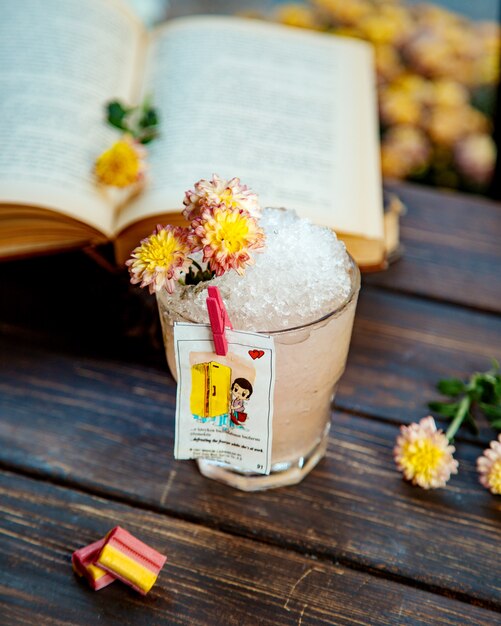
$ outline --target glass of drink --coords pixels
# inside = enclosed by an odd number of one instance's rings
[[[346,364],[360,284],[360,273],[355,263],[331,231],[313,225],[289,212],[278,209],[267,209],[262,219],[268,241],[267,248],[243,277],[233,274],[210,282],[218,285],[235,328],[262,332],[273,336],[276,353],[272,452],[272,466],[270,475],[256,474],[223,462],[199,459],[197,463],[202,474],[242,490],[254,491],[299,483],[325,454],[330,424],[332,400]],[[161,291],[157,296],[168,363],[173,376],[177,380],[173,335],[174,321],[208,322],[205,304],[206,288],[201,284],[173,295]]]

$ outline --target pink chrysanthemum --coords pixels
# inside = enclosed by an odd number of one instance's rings
[[[497,440],[490,441],[490,445],[477,460],[477,469],[479,473],[479,479],[482,485],[488,489],[494,494],[501,495],[501,435],[499,435]]]
[[[199,217],[206,207],[223,206],[229,209],[246,211],[253,218],[258,219],[261,214],[261,208],[259,204],[257,195],[253,192],[245,185],[241,184],[240,179],[236,177],[229,180],[225,180],[214,174],[212,179],[209,181],[203,179],[195,183],[193,190],[186,191],[183,203],[185,207],[183,214],[187,220],[191,222]]]
[[[456,474],[458,469],[458,462],[452,457],[455,450],[454,446],[450,445],[446,436],[437,428],[433,417],[429,416],[420,420],[420,422],[401,427],[401,433],[397,438],[396,445],[394,449],[394,457],[398,470],[402,472],[407,480],[425,489],[444,487],[450,478],[451,474]]]
[[[140,245],[133,250],[131,257],[126,263],[131,276],[131,283],[135,284],[140,283],[141,287],[148,286],[151,294],[158,292],[165,287],[168,292],[172,294],[176,282],[180,277],[181,272],[186,271],[191,263],[187,255],[191,252],[187,230],[179,227],[167,226],[163,227],[158,225],[152,235],[141,241]]]
[[[232,210],[223,205],[204,209],[200,217],[193,221],[191,239],[194,249],[203,251],[203,260],[208,263],[210,269],[219,276],[233,268],[237,273],[243,274],[246,266],[254,262],[250,254],[251,250],[258,250],[264,247],[265,237],[264,232],[258,225],[256,220],[244,211]]]

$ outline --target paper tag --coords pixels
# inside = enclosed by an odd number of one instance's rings
[[[174,455],[176,459],[195,459],[200,458],[225,462],[241,469],[269,475],[271,464],[273,402],[275,375],[275,359],[274,342],[271,336],[251,332],[230,330],[225,331],[228,342],[228,352],[226,356],[220,356],[215,353],[210,325],[181,323],[176,323],[174,327],[175,352],[178,375],[175,446]]]

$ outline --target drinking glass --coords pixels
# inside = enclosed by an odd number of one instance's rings
[[[270,331],[266,329],[266,319],[262,324],[262,332],[273,336],[276,350],[272,453],[271,457],[272,467],[269,475],[256,474],[224,462],[197,459],[198,467],[203,475],[245,491],[254,491],[295,484],[301,481],[315,466],[325,454],[330,426],[331,407],[338,383],[345,369],[360,286],[360,271],[350,256],[350,269],[351,290],[344,302],[334,310],[312,322],[296,327]],[[161,292],[157,296],[168,364],[173,376],[177,382],[173,335],[173,325],[175,321],[191,322],[173,310],[167,293]]]

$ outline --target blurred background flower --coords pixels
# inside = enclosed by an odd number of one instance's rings
[[[287,25],[318,30],[337,35],[359,38],[371,42],[374,46],[380,116],[382,169],[385,177],[404,178],[476,192],[486,192],[492,180],[496,158],[496,146],[492,136],[497,86],[499,80],[500,26],[493,21],[477,21],[438,5],[407,2],[400,0],[311,0],[303,2],[282,4],[274,13],[274,19]]]
[[[437,4],[408,0],[269,0],[128,0],[137,10],[145,12],[144,20],[151,23],[162,19],[160,6],[164,7],[163,17],[175,17],[196,12],[233,13],[253,18],[270,19],[289,26],[366,40],[374,46],[380,116],[382,169],[385,176],[456,188],[477,193],[487,193],[492,183],[496,160],[496,143],[492,137],[500,70],[501,32],[499,24],[499,2],[495,0],[442,0]]]

